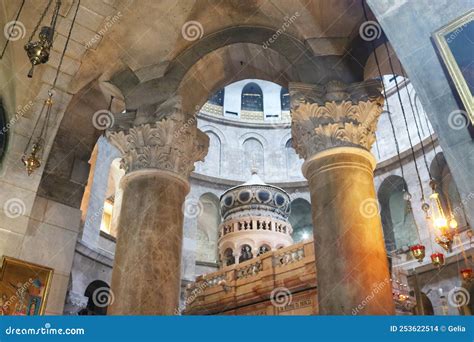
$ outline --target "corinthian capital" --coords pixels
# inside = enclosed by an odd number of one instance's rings
[[[302,158],[307,159],[317,153],[334,147],[347,146],[360,147],[370,151],[371,147],[375,140],[375,132],[378,119],[382,111],[383,99],[381,92],[381,83],[377,81],[371,81],[352,84],[346,84],[336,81],[332,81],[324,86],[298,83],[290,83],[289,88],[291,99],[292,129],[293,142],[295,150]]]
[[[173,111],[161,116],[155,121],[136,125],[124,130],[107,131],[107,137],[119,150],[122,154],[121,167],[128,173],[142,169],[156,169],[174,172],[184,179],[188,178],[190,173],[194,170],[194,162],[202,161],[207,153],[209,143],[209,139],[206,134],[197,129],[196,118],[192,116],[187,117],[175,106]]]

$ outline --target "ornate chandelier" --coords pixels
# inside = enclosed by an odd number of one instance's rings
[[[57,21],[59,14],[59,10],[61,6],[61,1],[57,0],[52,15],[51,21],[49,26],[43,26],[40,31],[37,42],[32,40],[43,20],[50,7],[52,0],[49,0],[27,43],[25,44],[24,48],[31,63],[31,68],[28,74],[29,79],[33,76],[34,65],[45,64],[49,59],[50,51],[53,44],[53,40]]]
[[[80,0],[78,0],[74,15],[56,72],[52,87],[48,92],[48,97],[44,102],[40,113],[38,117],[23,153],[21,160],[24,165],[29,176],[42,165],[42,158],[47,140],[48,130],[50,123],[53,103],[52,99],[57,80],[71,36],[72,30],[74,26],[80,4]],[[53,14],[53,18],[50,27],[43,27],[40,34],[40,41],[32,43],[30,37],[30,42],[24,45],[32,64],[32,68],[28,76],[31,77],[35,65],[46,63],[49,57],[49,50],[51,45],[60,5],[61,1],[58,0]],[[31,37],[33,36],[47,11],[52,1],[50,0]]]

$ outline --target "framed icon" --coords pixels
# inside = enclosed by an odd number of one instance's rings
[[[53,269],[6,256],[2,257],[2,264],[0,272],[0,315],[16,315],[20,316],[43,315],[45,311],[47,300],[53,274]]]
[[[469,12],[451,22],[445,26],[434,32],[433,37],[441,58],[461,100],[464,106],[472,125],[474,122],[474,103],[473,99],[474,89],[474,10],[470,10]]]

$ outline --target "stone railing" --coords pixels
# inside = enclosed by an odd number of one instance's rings
[[[223,267],[220,271],[197,277],[195,282],[189,285],[187,289],[187,307],[184,314],[198,314],[203,312],[207,314],[217,312],[223,305],[231,307],[239,305],[248,300],[260,301],[263,296],[270,295],[272,290],[277,287],[284,286],[298,291],[316,287],[316,277],[313,240],[294,244],[288,247],[268,252],[241,263]],[[230,299],[232,303],[228,303]]]
[[[263,265],[260,259],[255,262],[253,263],[252,264],[237,268],[235,273],[236,275],[236,279],[241,279],[257,275],[263,268]]]
[[[295,262],[302,260],[305,256],[304,247],[299,247],[301,248],[296,248],[288,250],[282,252],[278,252],[278,251],[274,253],[273,261],[273,265],[276,267],[280,267]]]
[[[287,222],[280,220],[272,218],[246,217],[224,222],[220,225],[219,238],[221,238],[230,233],[238,232],[255,231],[269,231],[281,233],[291,235],[292,231],[291,225]]]

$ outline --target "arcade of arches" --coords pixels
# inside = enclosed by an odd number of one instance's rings
[[[41,284],[49,295],[43,306],[44,314],[126,315],[222,314],[233,315],[349,315],[470,314],[474,309],[474,277],[465,273],[473,266],[474,180],[474,154],[471,125],[453,125],[447,114],[464,111],[431,42],[432,33],[469,10],[467,2],[451,1],[450,6],[419,0],[399,6],[388,0],[322,0],[300,1],[273,0],[208,2],[132,0],[82,1],[63,62],[59,62],[77,1],[63,1],[49,63],[35,67],[33,78],[26,78],[30,65],[20,40],[10,40],[0,63],[0,207],[0,254],[52,269],[51,281]],[[20,161],[59,64],[61,68],[54,89],[53,117],[47,126],[41,166],[29,177]],[[443,248],[433,224],[437,202],[451,224],[452,245]],[[13,19],[22,1],[2,1],[1,26]],[[36,25],[37,9],[26,6],[19,18],[28,34]],[[417,260],[411,250],[418,245],[424,245],[425,259]],[[460,304],[452,299],[461,288],[469,299]],[[378,32],[370,38],[363,29],[369,22]],[[442,255],[443,263],[434,265],[431,255]],[[410,22],[414,11],[420,16],[420,23]],[[428,213],[422,210],[425,201],[430,203]],[[439,196],[436,203],[431,196],[433,190]]]

